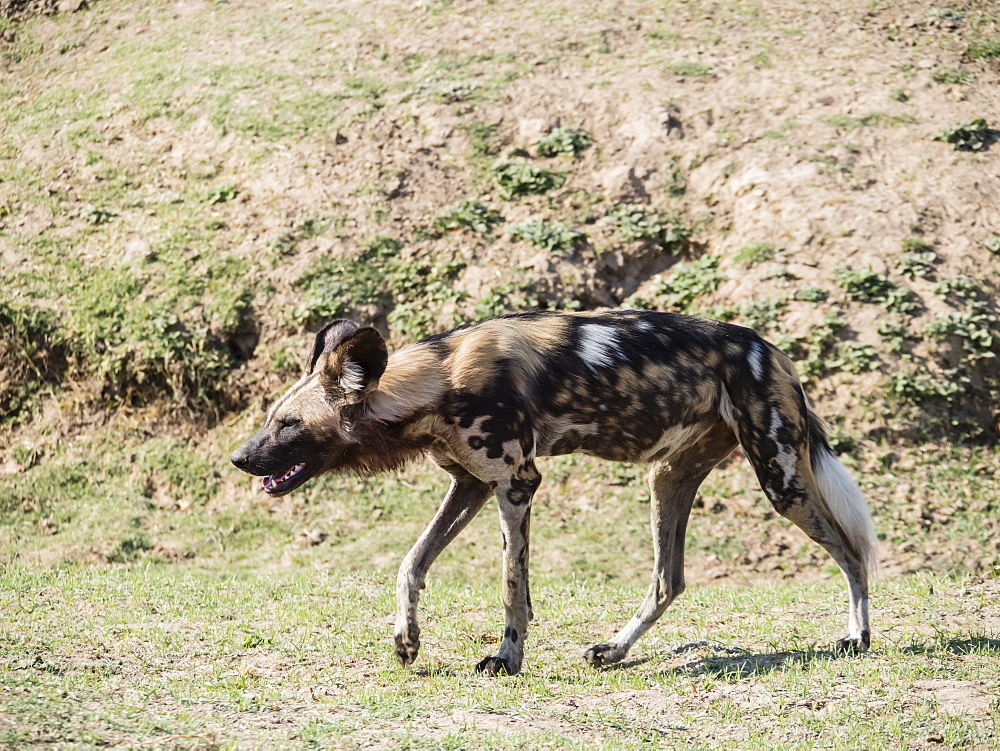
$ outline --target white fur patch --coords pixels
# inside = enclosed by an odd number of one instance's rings
[[[763,351],[759,342],[753,342],[750,347],[750,351],[748,356],[748,360],[755,379],[759,381],[763,380]]]
[[[599,324],[586,324],[580,327],[581,336],[580,341],[579,355],[590,368],[595,371],[600,367],[610,367],[614,365],[616,357],[621,357],[622,353],[619,345],[617,332],[615,328]]]
[[[779,431],[783,424],[780,415],[777,410],[772,410],[772,421],[769,436],[774,441],[777,448],[777,462],[784,472],[784,488],[787,488],[796,474],[796,467],[797,457],[794,451],[790,450],[787,446],[779,442],[777,436]]]
[[[635,323],[636,329],[642,332],[647,332],[652,330],[653,328],[652,324],[648,321],[644,320],[640,320]]]
[[[347,391],[361,391],[364,387],[364,371],[361,365],[357,363],[349,361],[345,361],[342,366],[340,381],[340,386]]]

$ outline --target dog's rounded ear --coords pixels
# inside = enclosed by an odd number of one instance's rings
[[[321,357],[332,352],[346,339],[359,330],[358,324],[346,319],[335,319],[317,333],[312,353],[306,371],[307,375],[313,373]]]
[[[327,356],[320,376],[328,393],[343,394],[349,403],[355,403],[361,401],[367,393],[374,389],[386,368],[388,353],[386,344],[382,336],[374,328],[366,327],[357,330],[341,340]]]

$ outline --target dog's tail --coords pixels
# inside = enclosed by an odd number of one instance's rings
[[[810,462],[817,485],[834,527],[847,545],[857,553],[870,577],[876,578],[880,570],[875,529],[866,498],[850,473],[830,447],[822,420],[807,406],[809,429]]]

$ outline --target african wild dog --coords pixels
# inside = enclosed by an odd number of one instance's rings
[[[323,472],[377,473],[396,469],[424,453],[452,476],[452,486],[432,521],[403,561],[397,580],[396,653],[404,665],[415,661],[420,646],[416,602],[431,563],[482,508],[491,494],[498,498],[503,544],[503,600],[507,619],[499,651],[477,664],[480,672],[516,674],[522,667],[524,639],[532,611],[528,587],[529,520],[532,497],[541,480],[535,458],[578,452],[611,460],[648,463],[655,567],[647,594],[637,613],[612,640],[589,647],[582,656],[594,667],[619,662],[684,588],[683,550],[687,520],[699,485],[714,467],[740,444],[772,505],[830,553],[847,577],[850,602],[848,633],[836,646],[847,652],[869,647],[868,577],[877,567],[876,539],[864,496],[828,445],[821,422],[810,409],[791,360],[748,328],[688,316],[644,311],[609,311],[574,314],[536,312],[500,317],[430,337],[389,355],[379,332],[337,319],[318,334],[305,376],[271,407],[263,428],[232,455],[234,465],[261,478],[266,493],[282,496]]]

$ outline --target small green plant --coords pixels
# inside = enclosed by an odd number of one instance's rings
[[[81,209],[80,216],[88,225],[95,226],[100,226],[109,223],[116,215],[111,211],[101,208],[96,207],[88,203]]]
[[[879,303],[885,302],[891,291],[897,288],[896,284],[883,275],[868,268],[854,270],[842,265],[834,270],[835,277],[838,283],[845,291],[850,299],[857,301]]]
[[[453,104],[467,101],[474,98],[480,88],[475,82],[461,81],[450,81],[427,87],[421,92],[434,101],[445,104]]]
[[[554,157],[559,155],[578,156],[592,144],[593,140],[592,134],[582,128],[564,127],[557,127],[547,135],[536,142],[535,147],[538,154],[544,157]]]
[[[894,101],[904,103],[909,100],[909,96],[906,91],[900,88],[896,88],[891,91],[889,95],[889,98]]]
[[[965,14],[964,12],[951,7],[943,7],[941,8],[933,8],[929,11],[928,16],[938,18],[945,20],[959,22],[965,19]]]
[[[498,316],[508,312],[541,307],[541,303],[537,298],[530,296],[533,291],[533,286],[529,283],[511,283],[495,286],[490,289],[476,307],[474,315],[476,320],[481,320]]]
[[[480,159],[485,159],[496,156],[500,149],[496,135],[499,126],[495,123],[476,122],[466,125],[460,126],[466,133],[469,139],[473,157]]]
[[[978,297],[979,287],[974,280],[965,275],[956,275],[943,278],[940,283],[935,286],[933,290],[934,294],[942,298],[947,299],[950,295],[966,301],[973,301]]]
[[[982,360],[995,358],[994,345],[996,341],[995,329],[1000,321],[982,305],[973,305],[968,312],[954,312],[938,316],[924,327],[924,335],[929,338],[941,341],[954,337],[960,341],[962,349],[961,364],[972,367]]]
[[[933,266],[938,257],[931,244],[916,236],[911,236],[903,241],[903,250],[900,255],[897,268],[900,274],[910,279],[927,276],[933,270]]]
[[[779,311],[784,303],[773,298],[769,298],[760,302],[750,303],[740,311],[740,317],[744,325],[758,331],[765,331],[772,330],[777,327]]]
[[[867,268],[853,270],[841,265],[834,272],[838,283],[845,291],[850,299],[857,301],[883,304],[891,311],[901,314],[911,313],[918,307],[912,300],[911,292],[908,288],[899,286],[884,275]]]
[[[932,140],[951,143],[957,151],[980,151],[986,149],[991,139],[991,134],[985,119],[977,118],[968,122],[962,122],[954,126],[945,126],[938,135],[934,136]]]
[[[522,223],[510,225],[509,229],[510,233],[514,238],[527,241],[539,249],[550,253],[571,254],[575,244],[586,236],[583,232],[558,224],[537,220],[532,220]]]
[[[229,183],[216,186],[210,191],[205,200],[205,202],[211,205],[224,203],[234,199],[238,195],[238,191],[236,187]]]
[[[551,190],[561,187],[565,181],[565,175],[542,168],[532,164],[504,161],[498,161],[492,167],[493,177],[496,184],[505,198],[509,199],[519,196],[535,194],[543,194]]]
[[[956,401],[958,397],[964,393],[969,383],[968,378],[955,372],[946,373],[944,378],[937,378],[926,373],[914,371],[898,371],[890,375],[887,388],[888,397],[901,402],[908,402],[914,404],[920,404],[931,399],[942,399],[950,403]]]
[[[745,245],[738,251],[734,257],[735,261],[747,267],[774,259],[778,252],[778,248],[771,243],[758,241],[754,241]]]
[[[401,257],[402,244],[394,238],[378,235],[368,243],[358,258],[334,258],[325,255],[318,258],[297,281],[296,285],[302,292],[302,301],[292,315],[299,324],[315,325],[346,314],[359,305],[386,303],[395,300],[410,302],[421,300],[438,304],[462,300],[462,293],[452,287],[452,279],[462,266],[452,263],[431,265],[420,260]]]
[[[677,219],[667,217],[642,204],[624,204],[616,207],[609,216],[617,228],[620,236],[627,241],[649,241],[675,255],[686,248],[692,232]]]
[[[902,353],[907,332],[905,325],[902,320],[894,318],[888,318],[880,321],[877,328],[877,332],[882,340],[886,343],[889,353]]]
[[[824,289],[820,287],[811,285],[798,290],[794,293],[793,298],[798,300],[815,303],[820,303],[826,300],[828,296],[828,292]]]
[[[871,345],[862,343],[846,342],[838,348],[836,361],[830,366],[838,366],[843,370],[852,373],[859,373],[865,370],[872,370],[878,367],[878,357],[875,348]]]
[[[970,83],[973,79],[972,73],[960,67],[952,67],[940,65],[934,67],[931,72],[932,80],[937,83],[956,85],[964,85]]]
[[[477,201],[466,199],[446,209],[445,213],[435,218],[433,222],[434,228],[441,232],[468,229],[481,234],[486,234],[495,226],[503,222],[503,217],[499,211],[488,207]]]
[[[665,168],[668,179],[664,189],[667,195],[672,198],[676,198],[685,195],[687,185],[685,176],[680,164],[680,157],[675,154],[671,154],[668,158]]]
[[[1000,39],[985,39],[978,42],[971,44],[967,47],[966,53],[971,57],[982,60],[992,60],[1000,58]]]
[[[704,77],[712,74],[712,68],[705,64],[684,60],[674,63],[671,67],[671,72],[675,75],[685,77]]]
[[[818,378],[835,362],[828,357],[837,339],[837,332],[847,324],[839,313],[830,313],[824,317],[820,323],[810,328],[807,335],[781,338],[783,350],[796,358],[796,366],[801,376],[807,380]]]
[[[694,261],[677,264],[672,274],[665,279],[657,277],[652,286],[652,291],[666,306],[685,312],[696,299],[705,294],[715,291],[726,278],[718,272],[720,262],[717,257],[705,255]]]
[[[984,247],[992,253],[996,254],[1000,254],[1000,235],[996,235],[984,243]]]
[[[106,555],[107,561],[111,563],[127,563],[137,558],[141,553],[151,550],[153,546],[148,541],[143,535],[134,535],[134,536],[123,539]]]

